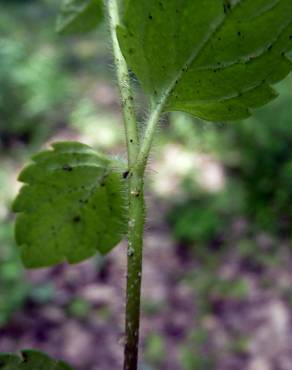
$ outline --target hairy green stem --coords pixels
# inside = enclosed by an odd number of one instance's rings
[[[128,238],[128,248],[127,253],[128,257],[127,270],[127,286],[126,309],[125,335],[124,370],[137,370],[138,366],[139,331],[140,317],[141,279],[142,269],[143,239],[144,225],[144,202],[143,187],[144,171],[138,171],[134,165],[136,161],[139,147],[137,124],[135,112],[133,105],[133,96],[130,83],[128,68],[120,49],[116,34],[116,28],[119,23],[119,12],[117,0],[104,0],[108,10],[110,26],[117,76],[122,102],[127,145],[129,170],[127,176],[129,183],[129,215]]]
[[[138,155],[136,160],[135,167],[140,175],[144,176],[144,174],[147,163],[152,145],[155,132],[160,118],[163,112],[164,107],[165,103],[165,98],[157,104],[150,114],[148,121],[146,124],[146,128]]]
[[[137,370],[138,366],[139,326],[140,328],[140,309],[141,287],[142,268],[143,248],[144,218],[145,220],[144,210],[143,178],[134,171],[130,175],[129,214],[128,245],[128,255],[127,284],[126,311],[126,326],[125,331],[126,335],[125,342],[125,349],[124,370]]]
[[[129,183],[129,211],[128,242],[127,285],[126,308],[124,370],[138,370],[138,364],[139,335],[140,319],[141,279],[142,274],[143,240],[145,214],[144,199],[144,174],[153,140],[154,134],[165,103],[165,98],[153,109],[146,126],[142,144],[139,143],[139,139],[136,116],[133,104],[133,96],[127,64],[121,52],[117,38],[116,32],[116,28],[120,21],[119,17],[118,0],[105,0],[105,2],[108,12],[117,76],[122,103],[127,145],[129,171],[126,173]]]

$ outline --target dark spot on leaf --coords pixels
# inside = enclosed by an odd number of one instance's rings
[[[81,220],[80,216],[78,215],[74,217],[73,220],[74,223],[79,223]]]
[[[130,171],[128,170],[124,172],[122,176],[125,180],[128,176]]]
[[[64,164],[62,169],[65,171],[71,172],[73,170],[72,166],[68,165],[69,164]]]
[[[153,17],[150,13],[148,17],[151,21],[153,18]]]
[[[87,204],[88,202],[88,200],[87,199],[83,200],[81,199],[80,198],[79,203],[83,204]]]
[[[231,11],[231,5],[230,0],[223,0],[223,5],[224,13],[227,14]]]

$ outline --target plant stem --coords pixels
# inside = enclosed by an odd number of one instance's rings
[[[127,282],[126,313],[126,326],[125,330],[126,334],[124,368],[124,370],[137,370],[138,362],[139,331],[140,323],[140,308],[141,286],[142,267],[143,247],[144,219],[145,219],[144,210],[143,177],[133,171],[131,175],[130,184],[129,216],[128,243],[128,259]]]
[[[128,247],[127,286],[126,309],[125,338],[126,337],[125,349],[124,370],[137,370],[138,364],[139,329],[140,319],[141,276],[142,272],[143,237],[144,225],[144,200],[143,187],[144,171],[139,171],[134,166],[137,157],[139,146],[137,124],[133,102],[133,97],[127,65],[121,52],[116,34],[116,28],[119,23],[119,12],[117,0],[104,0],[108,10],[111,34],[118,82],[121,96],[123,109],[124,123],[126,134],[129,172],[127,177],[129,181],[129,215],[128,238]]]

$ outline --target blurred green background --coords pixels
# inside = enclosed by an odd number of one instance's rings
[[[145,240],[145,257],[142,313],[141,370],[292,370],[291,332],[292,278],[291,240],[292,202],[292,76],[277,86],[280,97],[246,121],[226,124],[202,122],[182,113],[169,114],[162,122],[156,136],[153,154],[149,167],[147,186],[148,216]],[[0,25],[0,315],[0,351],[14,351],[24,347],[39,348],[70,362],[79,370],[120,369],[122,364],[125,267],[125,243],[106,258],[97,257],[77,266],[66,266],[27,272],[22,268],[14,241],[11,203],[19,188],[17,174],[33,153],[56,140],[79,140],[103,151],[124,157],[123,130],[110,47],[106,26],[85,37],[60,37],[55,32],[55,20],[59,5],[58,0],[1,0]],[[135,82],[138,115],[145,117],[145,98]]]

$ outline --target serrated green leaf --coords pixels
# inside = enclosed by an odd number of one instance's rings
[[[107,253],[120,241],[126,230],[127,219],[125,181],[122,176],[122,168],[120,163],[112,160],[96,152],[86,145],[74,142],[60,142],[52,145],[53,149],[41,152],[33,157],[33,163],[24,168],[18,179],[25,184],[13,204],[13,210],[18,213],[15,230],[17,244],[19,245],[23,262],[26,267],[31,268],[50,266],[60,263],[66,260],[70,263],[76,263],[91,257],[98,251],[103,254]]]
[[[58,361],[50,359],[47,355],[38,351],[32,350],[23,350],[20,357],[13,354],[0,354],[0,369],[3,370],[72,370],[74,369],[62,361]]]
[[[248,117],[253,109],[263,105],[275,98],[276,92],[269,86],[284,78],[292,69],[291,57],[288,53],[292,51],[292,0],[127,0],[127,7],[124,14],[123,23],[117,30],[119,40],[124,56],[146,91],[156,104],[163,102],[165,111],[185,111],[207,120],[234,120]]]
[[[103,17],[103,9],[102,0],[63,0],[60,14],[57,20],[57,32],[64,34],[72,34],[85,33],[94,30],[98,26],[101,21]]]

